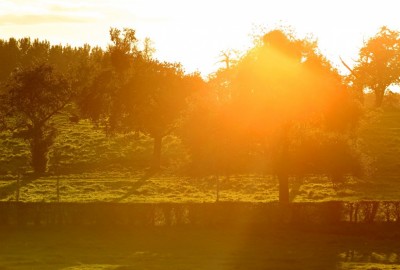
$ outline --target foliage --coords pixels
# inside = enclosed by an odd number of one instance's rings
[[[288,179],[290,175],[302,176],[308,174],[327,174],[337,181],[344,178],[347,174],[360,175],[362,171],[361,155],[355,151],[356,142],[355,131],[360,114],[359,107],[352,99],[348,89],[337,72],[323,56],[318,53],[315,42],[308,40],[300,40],[280,30],[274,30],[263,36],[263,44],[257,45],[243,56],[236,66],[218,72],[210,81],[212,89],[208,101],[198,103],[189,121],[197,124],[185,128],[188,134],[186,139],[195,166],[200,167],[202,172],[230,175],[236,171],[265,172],[276,174],[280,180],[280,200],[289,201],[289,190]]]
[[[19,39],[11,38],[8,40],[0,40],[0,59],[2,63],[0,70],[0,81],[4,83],[15,69],[28,67],[34,64],[43,63],[47,63],[54,66],[59,71],[70,77],[78,77],[81,75],[87,75],[87,65],[92,62],[90,57],[96,58],[100,52],[101,55],[102,51],[99,47],[91,48],[88,44],[81,47],[72,47],[69,45],[51,45],[49,41],[36,39],[32,40],[29,38],[23,38]]]
[[[18,71],[13,74],[6,86],[6,91],[2,97],[5,102],[6,115],[9,119],[8,124],[8,128],[12,130],[15,136],[29,141],[32,158],[32,167],[36,173],[44,173],[47,168],[47,155],[56,135],[56,129],[51,120],[57,114],[71,101],[72,93],[68,81],[60,74],[56,73],[52,67],[46,64],[39,64]]]
[[[160,165],[161,145],[162,138],[170,133],[174,128],[185,106],[187,98],[202,81],[198,74],[185,75],[181,65],[177,64],[158,61],[150,58],[150,49],[147,44],[144,52],[138,51],[136,43],[135,32],[131,29],[126,29],[122,32],[116,29],[110,29],[112,43],[104,57],[104,67],[97,75],[92,85],[88,89],[80,104],[83,114],[106,127],[110,132],[127,132],[132,131],[145,133],[154,138],[154,154],[153,167],[157,169]]]
[[[249,172],[249,167],[251,163],[255,161],[248,153],[248,139],[243,131],[242,126],[238,125],[235,119],[236,109],[230,103],[215,99],[213,88],[208,88],[207,93],[203,93],[192,100],[191,108],[187,112],[180,130],[180,135],[190,154],[191,161],[188,168],[188,172],[193,175],[202,177],[207,176],[228,176],[234,174]]]
[[[77,171],[89,170],[99,166],[113,166],[141,168],[143,163],[148,163],[151,142],[153,138],[153,168],[159,168],[161,161],[161,146],[163,140],[181,148],[179,139],[173,136],[166,137],[181,127],[178,134],[187,148],[191,160],[190,173],[197,176],[224,176],[229,179],[245,174],[274,174],[280,179],[282,200],[288,200],[289,178],[296,185],[299,179],[330,178],[335,185],[363,174],[367,161],[357,134],[362,107],[353,99],[355,91],[369,89],[375,92],[377,105],[385,104],[393,114],[389,124],[375,125],[383,131],[372,128],[363,135],[377,157],[374,163],[378,165],[380,174],[388,167],[392,178],[397,167],[396,110],[399,95],[389,92],[382,104],[383,96],[391,84],[399,82],[399,32],[383,27],[377,35],[369,40],[360,51],[360,59],[352,74],[348,85],[319,51],[315,41],[307,39],[299,39],[284,30],[274,30],[263,36],[256,45],[239,59],[232,59],[232,51],[223,52],[225,67],[219,70],[205,83],[198,74],[186,74],[182,66],[176,63],[163,62],[153,58],[154,47],[148,38],[141,46],[133,29],[110,29],[111,43],[105,51],[86,45],[74,48],[68,45],[52,45],[47,41],[32,40],[28,38],[0,40],[0,81],[4,82],[12,75],[7,85],[0,93],[0,129],[9,131],[0,134],[1,145],[8,149],[1,153],[2,162],[9,162],[24,171],[27,159],[24,142],[16,142],[15,138],[24,138],[30,147],[33,167],[37,173],[46,171],[48,153],[52,160],[50,164],[55,173],[65,172],[72,167]],[[54,117],[61,112],[76,114],[78,106],[83,115],[116,136],[112,138],[90,132],[93,126],[73,115],[69,120],[79,123],[73,127],[63,126],[64,137],[56,137],[60,127]],[[307,190],[302,196],[312,199],[327,197]],[[8,166],[2,166],[1,173],[9,173]],[[263,198],[258,191],[257,200]],[[78,129],[86,130],[83,136]],[[220,181],[222,186],[230,181]],[[183,156],[182,151],[173,154]],[[174,149],[167,145],[166,150]],[[146,193],[141,198],[146,199]]]
[[[335,178],[339,178],[348,173],[359,175],[359,159],[355,155],[350,163],[343,162],[346,156],[352,155],[352,142],[355,128],[359,115],[356,105],[352,100],[348,90],[337,72],[323,56],[319,54],[315,43],[307,40],[299,40],[279,30],[274,30],[263,36],[264,45],[249,52],[239,64],[239,71],[236,81],[238,111],[243,111],[242,117],[244,122],[250,123],[248,130],[253,138],[260,141],[264,148],[274,172],[280,180],[280,198],[283,202],[288,200],[288,190],[287,177],[292,174],[299,175],[306,173],[319,173],[323,172],[331,175]],[[327,164],[335,164],[335,168],[326,167]],[[307,140],[314,144],[306,143]]]
[[[400,32],[385,27],[381,27],[380,31],[373,37],[368,40],[360,50],[358,62],[353,72],[353,84],[363,89],[368,88],[375,93],[375,107],[381,107],[387,89],[390,85],[399,83],[400,73]]]

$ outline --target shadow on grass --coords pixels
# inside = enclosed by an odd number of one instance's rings
[[[41,176],[30,174],[20,177],[19,181],[17,180],[10,180],[11,183],[2,187],[0,187],[0,200],[4,200],[8,198],[10,195],[14,194],[15,196],[15,200],[16,200],[18,188],[20,189],[25,186],[29,184],[40,177]]]
[[[141,193],[137,190],[140,188],[145,184],[147,180],[148,180],[155,175],[158,171],[149,169],[145,173],[140,179],[132,184],[128,189],[126,193],[122,196],[113,200],[113,202],[119,202],[125,199],[130,197],[132,195],[138,195]]]
[[[298,178],[300,179],[295,179],[295,181],[293,181],[293,185],[292,185],[290,190],[289,197],[290,202],[293,202],[297,195],[299,195],[301,186],[303,185],[304,179],[302,178]]]

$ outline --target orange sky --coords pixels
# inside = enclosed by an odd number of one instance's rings
[[[399,0],[361,1],[338,0],[332,1],[309,0],[305,1],[286,0],[274,1],[250,0],[158,0],[18,0],[0,0],[0,38],[32,36],[50,40],[55,43],[69,43],[74,45],[97,44],[105,47],[108,41],[108,31],[110,27],[130,27],[136,29],[139,38],[150,37],[154,42],[157,50],[156,57],[164,60],[181,62],[188,71],[200,70],[204,76],[221,66],[217,64],[219,52],[230,48],[243,50],[251,46],[250,33],[260,25],[270,29],[280,25],[291,25],[301,37],[310,34],[318,39],[321,50],[336,64],[339,65],[339,55],[351,64],[364,40],[377,32],[379,26],[384,25],[400,30]]]

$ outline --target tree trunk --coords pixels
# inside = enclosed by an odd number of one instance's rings
[[[363,106],[365,103],[365,101],[363,89],[362,87],[358,87],[360,88],[356,88],[356,97],[360,102]]]
[[[286,124],[282,130],[281,136],[278,142],[278,146],[279,145],[276,163],[276,172],[278,177],[279,183],[279,202],[282,204],[286,204],[290,202],[289,191],[289,172],[288,163],[289,151],[288,153],[289,145],[289,133],[290,125]]]
[[[47,170],[47,163],[48,159],[47,156],[48,148],[44,145],[42,140],[34,138],[31,144],[32,165],[33,169],[36,174],[42,174],[46,172]]]
[[[162,142],[163,136],[159,135],[155,135],[154,138],[153,158],[152,164],[152,168],[153,170],[157,170],[160,169],[161,163],[161,158]]]
[[[382,105],[384,97],[385,89],[375,89],[375,106],[376,108],[380,108]]]
[[[32,137],[30,138],[31,162],[32,167],[34,170],[35,174],[39,175],[44,174],[47,170],[48,157],[48,153],[49,149],[53,142],[55,135],[55,131],[49,129],[46,134],[44,131],[45,128],[42,126],[37,127],[32,127]]]
[[[289,178],[287,174],[280,174],[278,175],[279,185],[279,202],[283,204],[286,204],[290,202],[289,197]]]

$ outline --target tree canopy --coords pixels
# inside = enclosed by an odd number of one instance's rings
[[[103,67],[95,77],[92,84],[88,88],[81,102],[82,113],[95,121],[100,122],[111,132],[127,132],[131,131],[142,132],[151,136],[154,140],[153,168],[158,168],[160,164],[162,138],[172,131],[186,104],[186,99],[196,88],[201,87],[202,81],[201,77],[196,74],[187,75],[179,64],[158,61],[150,57],[151,48],[145,47],[145,51],[138,50],[137,43],[134,30],[130,29],[119,30],[111,28],[110,33],[112,43],[103,57]]]
[[[13,131],[14,136],[22,138],[29,141],[32,158],[32,166],[35,172],[40,174],[46,172],[47,168],[47,155],[50,147],[53,143],[56,135],[56,128],[52,122],[53,117],[60,112],[71,100],[73,95],[69,83],[65,77],[55,71],[53,67],[47,64],[37,64],[32,66],[21,69],[13,73],[7,84],[2,97],[6,104],[3,108],[3,114],[7,119],[7,128]]]
[[[226,96],[212,108],[206,109],[201,104],[192,119],[202,127],[186,129],[189,133],[187,141],[192,152],[192,157],[204,165],[202,169],[211,173],[232,173],[240,168],[245,171],[254,170],[254,164],[264,164],[258,168],[277,175],[280,183],[280,200],[286,203],[289,199],[288,179],[290,175],[300,176],[312,173],[329,175],[336,180],[349,173],[358,175],[361,170],[360,157],[353,149],[356,143],[351,138],[359,115],[359,111],[340,75],[318,51],[316,43],[306,39],[297,39],[282,30],[274,30],[264,35],[262,44],[256,46],[247,52],[234,67],[230,67],[229,77],[226,70],[217,74],[221,79],[213,78],[213,82],[221,82],[222,86],[216,86],[217,96],[221,96],[221,91],[226,91]],[[207,156],[211,161],[207,163]]]
[[[281,202],[289,202],[289,179],[314,174],[329,176],[336,184],[350,175],[360,176],[363,170],[362,157],[357,136],[357,125],[361,116],[360,105],[354,98],[354,88],[371,88],[377,96],[377,103],[382,102],[384,92],[390,84],[398,82],[400,68],[398,58],[399,36],[398,32],[384,28],[360,50],[360,61],[352,72],[352,82],[348,83],[321,53],[316,42],[308,38],[301,39],[282,29],[277,29],[264,34],[255,45],[241,56],[234,60],[229,50],[223,53],[225,66],[212,75],[205,82],[198,73],[187,74],[181,64],[162,61],[153,58],[154,49],[150,40],[146,38],[142,47],[134,29],[110,28],[110,43],[106,50],[86,45],[74,48],[70,46],[52,45],[46,41],[25,39],[0,41],[0,58],[7,64],[0,69],[0,80],[7,82],[1,92],[0,117],[0,127],[12,130],[14,135],[25,139],[30,143],[33,169],[38,173],[46,172],[47,156],[56,135],[56,127],[52,119],[70,103],[82,117],[87,118],[106,130],[107,134],[120,133],[142,133],[153,139],[153,159],[151,165],[154,170],[161,166],[162,139],[179,128],[175,135],[182,139],[190,158],[190,171],[198,175],[226,176],[242,173],[266,173],[275,175],[279,180]]]
[[[400,77],[400,32],[385,27],[381,27],[380,31],[374,36],[369,39],[360,50],[358,63],[353,70],[353,83],[362,90],[366,88],[370,89],[375,95],[375,107],[381,107],[385,93],[390,85],[399,83]]]

